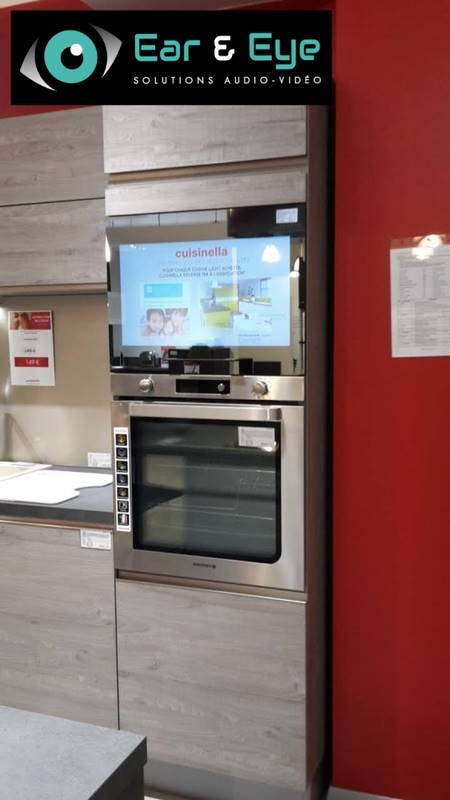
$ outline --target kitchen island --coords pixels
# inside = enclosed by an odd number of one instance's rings
[[[6,707],[0,705],[0,774],[1,796],[10,800],[22,800],[35,797],[41,800],[143,800],[143,768],[147,759],[145,737],[123,731],[118,732],[109,729]]]

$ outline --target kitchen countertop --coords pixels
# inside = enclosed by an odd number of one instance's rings
[[[16,519],[54,523],[84,525],[88,526],[92,525],[112,528],[114,523],[113,510],[113,483],[104,487],[82,488],[78,497],[69,500],[55,505],[4,501],[0,501],[0,519]],[[111,474],[111,470],[82,467],[64,467],[54,466],[49,469],[67,470],[79,472],[91,471],[98,474]]]
[[[147,759],[145,737],[135,734],[67,720],[8,707],[0,706],[0,755],[1,797],[10,800],[22,800],[34,798],[41,800],[143,800],[143,768]]]

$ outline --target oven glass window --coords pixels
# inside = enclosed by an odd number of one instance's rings
[[[255,424],[228,422],[153,420],[134,418],[131,424],[133,484],[132,501],[134,548],[271,563],[280,557],[280,478],[279,427],[277,423]]]

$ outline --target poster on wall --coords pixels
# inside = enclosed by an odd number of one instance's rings
[[[18,386],[54,386],[55,382],[52,311],[9,311],[8,324],[11,385]]]
[[[450,356],[450,237],[433,234],[426,236],[392,242],[390,253],[391,281],[391,305],[392,357],[401,357]]]

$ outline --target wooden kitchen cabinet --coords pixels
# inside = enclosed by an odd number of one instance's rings
[[[80,529],[0,522],[0,704],[113,728],[118,727],[113,555],[112,551],[80,548]]]
[[[272,106],[268,105],[238,106],[234,105],[146,106],[105,106],[103,110],[104,150],[104,164],[106,174],[195,166],[213,165],[306,155],[306,107],[295,105]]]
[[[0,207],[0,286],[34,286],[106,283],[104,215],[104,198],[60,203],[42,203],[38,204]]]
[[[118,634],[119,706],[121,728],[147,735],[148,751],[147,784],[152,787],[152,766],[157,762],[198,770],[297,792],[305,788],[305,605],[301,603],[132,581],[118,580],[116,584]],[[189,793],[187,779],[184,792]]]
[[[104,197],[104,180],[102,149],[102,113],[100,107],[92,107],[0,119],[0,206],[70,200]]]
[[[150,180],[135,180],[113,183],[108,186],[105,199],[106,213],[111,216],[146,213],[176,212],[182,210],[203,210],[255,204],[264,205],[305,202],[306,194],[307,170],[305,165],[289,164],[285,166],[272,167],[266,166],[257,170],[232,168],[219,176],[212,174],[200,174],[174,178],[166,177],[154,177]]]

